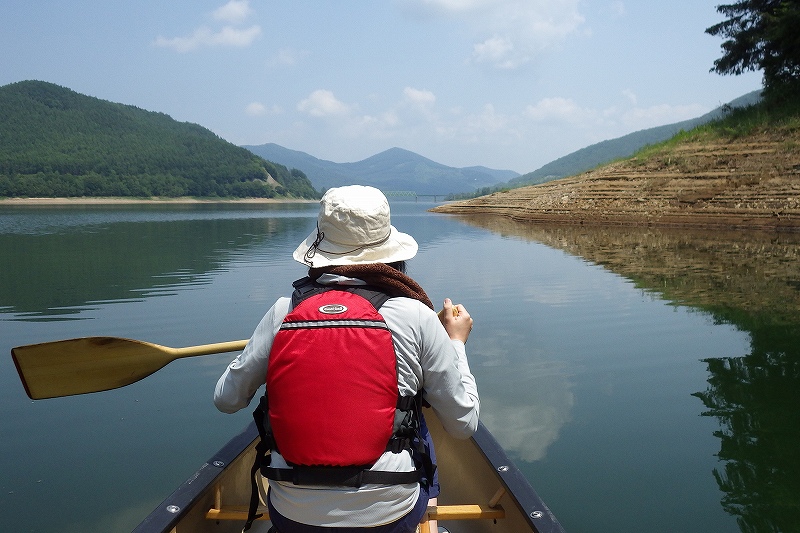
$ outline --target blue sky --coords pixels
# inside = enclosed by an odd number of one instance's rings
[[[693,118],[761,86],[760,72],[726,77],[708,72],[721,53],[721,39],[704,34],[704,29],[722,20],[716,0],[271,0],[0,0],[0,85],[30,79],[49,81],[91,96],[165,113],[176,119],[201,124],[235,145],[273,143],[339,163],[358,161],[392,147],[405,148],[452,167],[480,165],[526,173],[582,147],[642,129]]]

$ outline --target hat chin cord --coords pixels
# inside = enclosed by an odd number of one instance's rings
[[[324,239],[325,235],[319,228],[319,223],[317,223],[317,235],[315,240],[304,255],[304,262],[313,267],[313,258],[318,250],[326,254],[342,256],[347,255],[362,249],[375,246],[378,246],[388,241],[391,235],[391,227],[386,236],[377,241],[371,243],[367,243],[349,250],[342,252],[333,252],[320,248],[320,245]]]

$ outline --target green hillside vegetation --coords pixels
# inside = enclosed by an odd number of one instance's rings
[[[24,81],[0,87],[0,197],[251,197],[268,198],[282,196],[313,198],[319,196],[304,173],[265,160],[220,138],[210,131],[196,124],[178,122],[167,115],[90,97],[50,83],[34,81]]]
[[[730,109],[723,117],[698,126],[690,130],[680,132],[665,142],[643,148],[635,153],[635,158],[641,162],[656,154],[668,152],[674,147],[686,142],[707,142],[732,141],[763,133],[769,133],[785,140],[782,147],[784,151],[796,153],[800,149],[795,140],[800,129],[800,92],[777,100],[765,100],[749,106]]]

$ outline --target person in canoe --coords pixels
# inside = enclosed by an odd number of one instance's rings
[[[295,282],[292,297],[279,298],[260,321],[244,350],[229,365],[215,386],[214,403],[221,412],[232,413],[248,406],[260,386],[266,384],[266,392],[254,416],[261,426],[262,442],[272,450],[257,468],[270,481],[266,502],[274,529],[281,533],[357,532],[398,533],[415,531],[431,499],[438,495],[435,458],[421,407],[431,405],[448,433],[458,438],[469,438],[477,429],[480,403],[476,383],[468,364],[465,346],[474,322],[464,306],[447,299],[438,315],[424,290],[406,274],[406,262],[415,256],[419,247],[413,238],[391,226],[389,201],[378,189],[360,185],[329,189],[321,200],[316,229],[294,251],[292,258],[309,268],[308,276]]]

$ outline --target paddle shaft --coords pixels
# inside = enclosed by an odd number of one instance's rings
[[[136,340],[112,337],[85,337],[17,347],[12,349],[12,355],[19,375],[29,397],[33,399],[50,398],[108,390],[125,386],[140,380],[162,368],[170,362],[179,358],[237,351],[242,351],[248,340],[233,341],[178,348],[173,348]]]
[[[231,341],[194,346],[175,348],[163,347],[170,350],[176,359],[185,357],[198,356],[238,351],[242,350],[248,341],[246,340],[239,340],[237,341]]]

